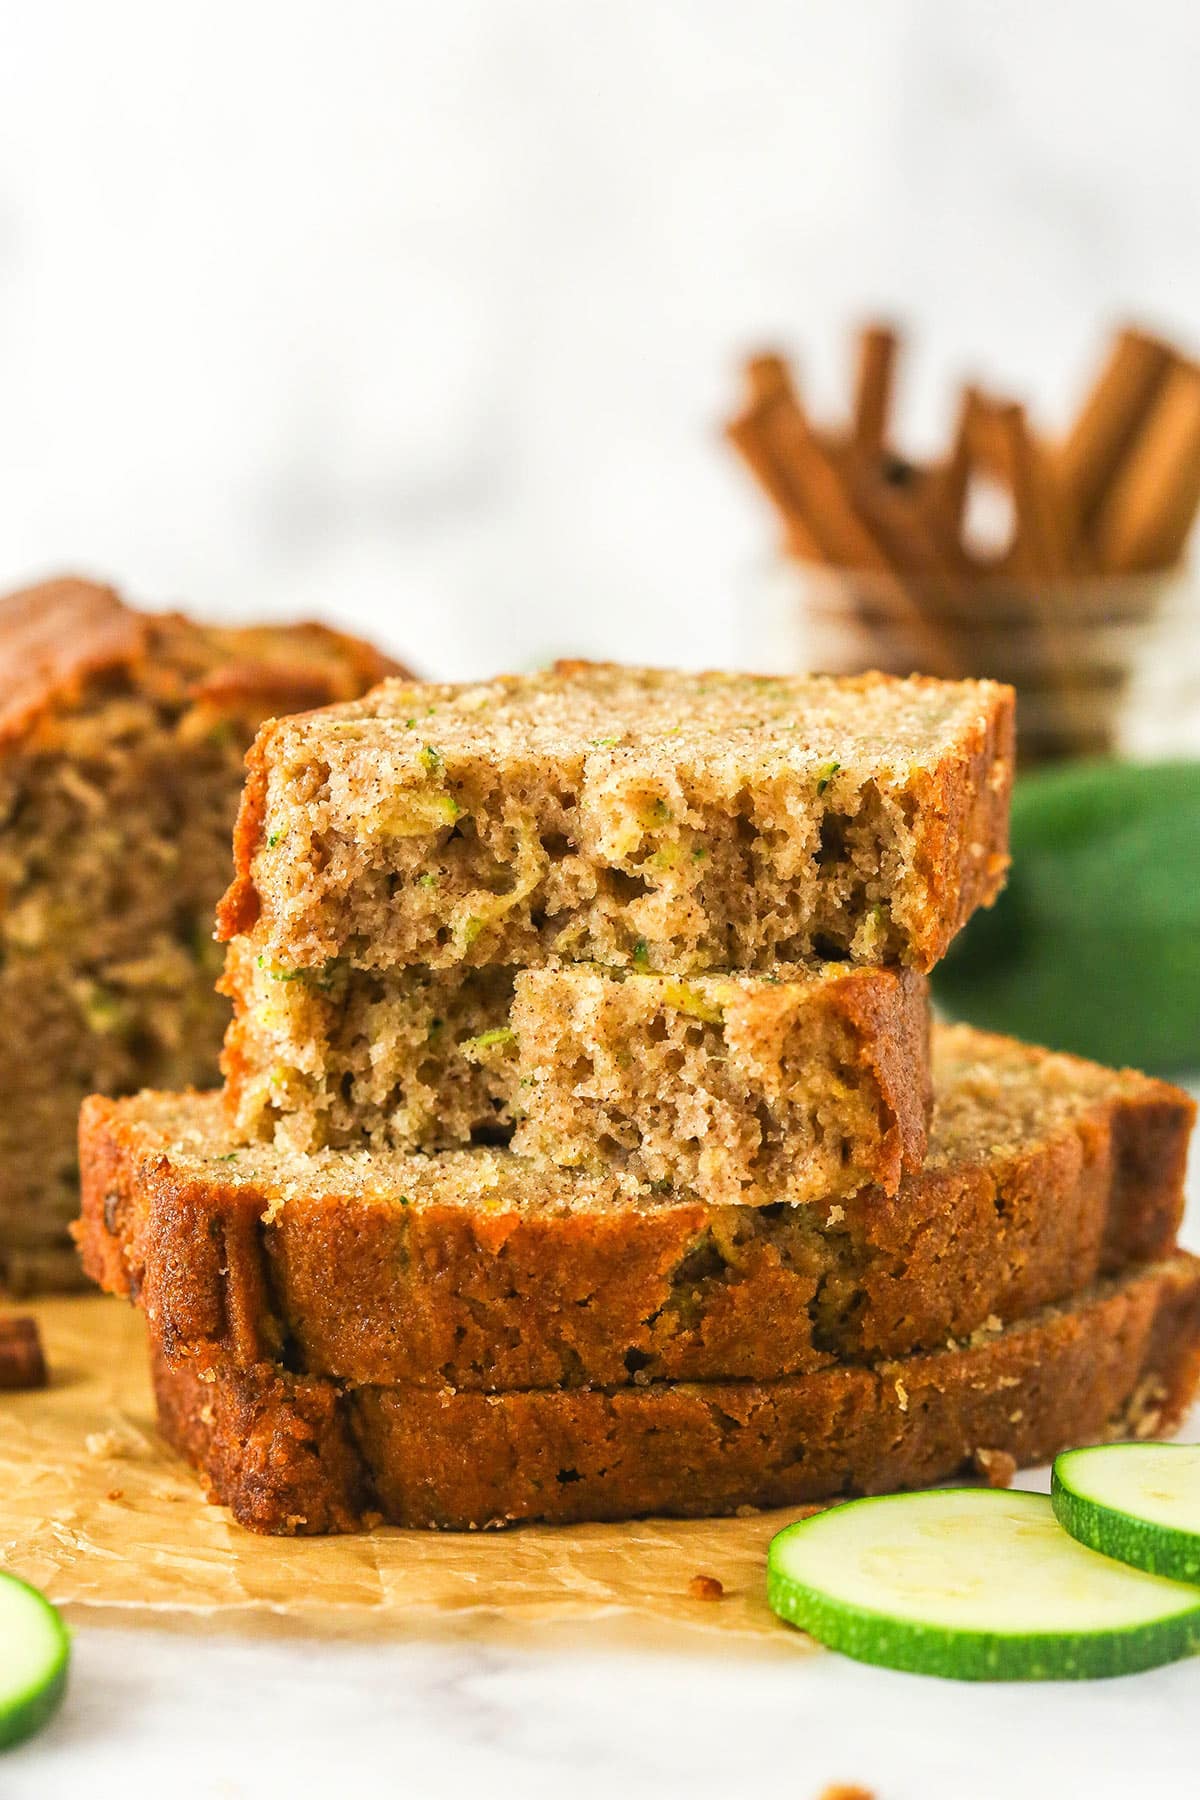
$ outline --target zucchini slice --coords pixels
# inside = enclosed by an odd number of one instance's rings
[[[834,1650],[885,1667],[964,1680],[1047,1680],[1115,1676],[1176,1660],[1200,1647],[1200,1592],[1109,1560],[1080,1545],[1058,1526],[1048,1498],[1020,1491],[957,1488],[852,1501],[797,1522],[774,1537],[768,1556],[768,1599],[775,1612]]]
[[[1060,1525],[1080,1542],[1108,1556],[1147,1571],[1181,1581],[1200,1583],[1200,1445],[1140,1442],[1081,1449],[1062,1454],[1054,1461],[1051,1502]]]
[[[65,1692],[70,1654],[68,1633],[57,1611],[39,1591],[10,1574],[0,1573],[0,1748],[17,1743],[41,1728],[57,1709]]]

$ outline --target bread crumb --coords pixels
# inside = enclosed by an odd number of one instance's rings
[[[819,1800],[876,1800],[873,1791],[857,1784],[834,1783],[822,1790]]]
[[[722,1582],[716,1577],[705,1574],[696,1574],[690,1579],[688,1591],[693,1599],[705,1601],[716,1601],[724,1596],[724,1588]]]
[[[968,1340],[971,1347],[978,1347],[986,1343],[993,1337],[1003,1330],[1003,1322],[996,1314],[989,1314],[982,1324],[971,1333]]]
[[[1161,1425],[1163,1403],[1167,1396],[1167,1392],[1158,1376],[1152,1373],[1139,1383],[1126,1408],[1126,1422],[1134,1437],[1141,1440],[1154,1436]]]
[[[901,1412],[907,1413],[909,1401],[908,1392],[902,1380],[897,1378],[894,1384],[895,1391]]]
[[[845,1209],[840,1205],[832,1205],[829,1210],[826,1222],[827,1226],[832,1226],[842,1222],[845,1217]]]
[[[85,1436],[85,1449],[90,1456],[113,1460],[131,1457],[137,1454],[140,1447],[136,1440],[116,1429],[109,1429],[90,1433]]]
[[[1011,1485],[1017,1470],[1016,1460],[1008,1451],[980,1448],[974,1452],[973,1461],[976,1472],[984,1479],[989,1487],[1004,1488]]]
[[[124,1498],[124,1490],[119,1488],[114,1488],[108,1491],[106,1498],[111,1502],[118,1502]]]

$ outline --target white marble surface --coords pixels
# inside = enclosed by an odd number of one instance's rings
[[[296,1644],[263,1650],[241,1642],[93,1630],[79,1634],[74,1690],[66,1714],[40,1740],[6,1757],[0,1769],[4,1800],[169,1796],[190,1800],[298,1800],[304,1796],[401,1796],[419,1800],[738,1800],[768,1794],[815,1800],[829,1781],[864,1782],[882,1800],[1052,1800],[1076,1790],[1098,1800],[1192,1793],[1200,1744],[1196,1666],[1188,1664],[1104,1684],[975,1687],[891,1674],[824,1655],[792,1661],[555,1649],[551,1654],[471,1645],[414,1645],[388,1650]]]

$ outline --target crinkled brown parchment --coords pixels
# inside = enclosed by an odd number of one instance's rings
[[[52,1376],[48,1390],[0,1396],[0,1560],[69,1610],[107,1608],[107,1615],[204,1616],[229,1624],[284,1620],[309,1628],[325,1623],[366,1633],[427,1629],[437,1622],[575,1622],[614,1618],[758,1641],[794,1653],[812,1645],[773,1619],[765,1603],[765,1553],[771,1534],[802,1510],[712,1521],[656,1521],[566,1528],[532,1527],[482,1534],[417,1533],[386,1529],[352,1538],[290,1539],[255,1537],[205,1501],[193,1475],[157,1438],[139,1315],[121,1303],[96,1297],[47,1301],[33,1308],[39,1317]],[[688,1586],[698,1574],[717,1578],[725,1591],[719,1600],[696,1598]]]

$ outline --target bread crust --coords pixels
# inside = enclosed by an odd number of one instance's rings
[[[867,1362],[946,1344],[1068,1296],[1100,1275],[1167,1254],[1179,1222],[1193,1101],[1181,1091],[1133,1073],[1116,1074],[959,1027],[934,1032],[941,1087],[928,1163],[891,1198],[873,1187],[841,1202],[757,1209],[664,1197],[651,1204],[632,1202],[617,1183],[533,1169],[500,1151],[428,1159],[341,1155],[274,1159],[271,1173],[255,1175],[253,1150],[226,1149],[216,1097],[86,1102],[81,1123],[83,1216],[75,1231],[87,1273],[107,1290],[141,1300],[170,1360],[253,1365],[285,1354],[293,1368],[362,1383],[503,1388],[769,1377],[814,1370],[837,1360]],[[1017,1089],[1005,1143],[991,1117],[1003,1082]],[[204,1157],[188,1156],[189,1132],[212,1139]],[[1026,1126],[1024,1108],[1039,1103],[1044,1112]]]
[[[206,1381],[194,1365],[172,1366],[158,1353],[153,1365],[162,1434],[197,1467],[211,1499],[229,1506],[238,1522],[261,1533],[304,1534],[354,1530],[379,1521],[412,1528],[473,1529],[533,1520],[560,1523],[660,1514],[701,1516],[924,1486],[969,1472],[987,1455],[1011,1457],[1018,1467],[1045,1462],[1063,1448],[1123,1435],[1156,1436],[1173,1429],[1194,1393],[1200,1361],[1200,1263],[1182,1255],[1086,1293],[1068,1308],[1045,1311],[979,1344],[862,1368],[836,1366],[804,1376],[773,1381],[485,1394],[402,1387],[343,1389],[333,1382],[287,1376],[271,1366],[221,1367]]]
[[[63,576],[0,598],[0,752],[19,741],[47,713],[76,705],[89,678],[120,670],[136,673],[150,660],[176,662],[182,698],[223,711],[241,711],[250,704],[260,720],[268,711],[294,712],[350,699],[389,676],[404,675],[406,670],[365,641],[316,623],[225,628],[198,626],[182,614],[148,614],[128,606],[113,588],[80,577]]]

